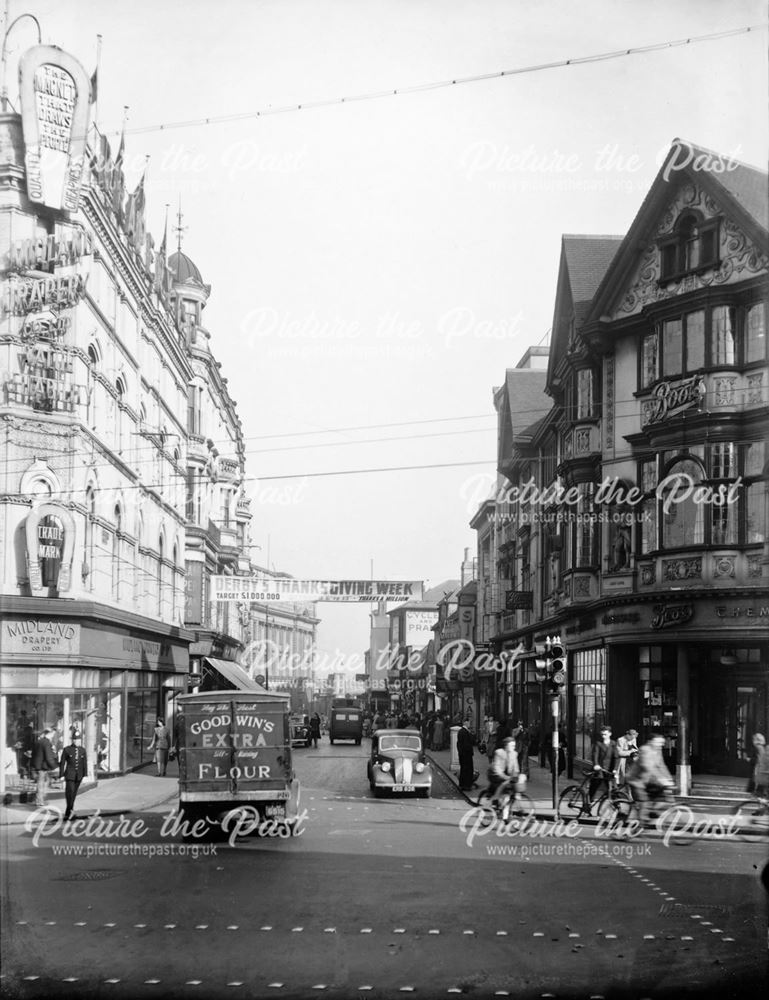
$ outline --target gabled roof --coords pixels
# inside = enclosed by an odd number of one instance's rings
[[[622,243],[624,237],[620,235],[585,235],[567,234],[562,236],[560,261],[552,326],[551,349],[546,382],[551,383],[559,364],[567,351],[572,318],[578,328],[587,316],[595,293]]]
[[[638,260],[640,246],[646,245],[653,236],[662,214],[682,184],[691,183],[700,187],[718,203],[729,217],[754,243],[760,251],[767,252],[769,236],[768,176],[765,172],[680,139],[674,139],[670,150],[611,264],[598,287],[587,319],[592,323],[609,311],[614,301],[622,292]]]
[[[546,415],[553,405],[552,400],[545,394],[546,372],[540,369],[516,369],[507,369],[504,387],[499,389],[495,401],[500,414],[499,425],[497,462],[499,467],[511,453],[518,433],[534,421]]]

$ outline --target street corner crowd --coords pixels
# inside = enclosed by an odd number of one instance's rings
[[[53,782],[63,782],[65,795],[65,811],[62,820],[67,821],[74,818],[73,809],[81,783],[88,775],[88,755],[82,744],[82,735],[77,726],[70,727],[70,741],[58,755],[54,745],[56,731],[53,727],[45,726],[36,740],[32,739],[27,750],[21,747],[22,755],[19,759],[18,772],[20,779],[35,781],[35,806],[39,808],[47,806],[47,796]],[[176,747],[170,731],[162,718],[158,718],[148,749],[153,751],[158,776],[165,776],[168,762],[176,757]],[[7,806],[11,804],[12,794],[7,792],[2,803]]]
[[[646,743],[638,745],[638,732],[631,728],[614,741],[610,727],[604,725],[592,745],[588,789],[588,802],[595,803],[612,789],[625,786],[638,806],[639,821],[645,823],[660,805],[674,805],[673,792],[675,781],[664,760],[665,737],[660,733],[652,733]],[[529,777],[530,755],[538,753],[540,735],[537,727],[526,727],[520,720],[516,725],[509,719],[498,723],[493,717],[486,716],[481,733],[473,733],[468,719],[458,716],[457,752],[459,764],[458,788],[466,792],[478,786],[479,771],[475,769],[475,748],[488,757],[488,787],[492,795],[510,783],[522,791]],[[757,733],[752,736],[753,751],[747,792],[761,798],[769,796],[769,749],[763,734]],[[439,714],[427,723],[427,744],[434,750],[443,749],[446,720]],[[559,727],[557,770],[560,776],[566,769],[566,733]],[[556,765],[552,743],[547,748],[547,758],[551,773]]]

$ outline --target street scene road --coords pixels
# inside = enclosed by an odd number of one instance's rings
[[[173,831],[169,815],[177,800],[174,778],[158,779],[158,804],[149,810],[96,817],[88,808],[78,812],[82,834],[67,836],[56,824],[3,826],[3,993],[15,997],[348,997],[441,996],[592,997],[759,996],[766,987],[766,908],[757,874],[765,859],[765,844],[701,838],[684,847],[664,844],[658,832],[618,842],[586,823],[569,832],[544,817],[518,829],[482,831],[476,827],[470,803],[438,767],[430,800],[374,799],[366,778],[367,743],[329,745],[325,738],[318,748],[295,753],[304,821],[294,838],[186,839]]]

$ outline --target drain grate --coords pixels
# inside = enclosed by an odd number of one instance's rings
[[[55,879],[57,881],[73,882],[86,881],[94,881],[112,879],[125,873],[121,870],[105,869],[97,869],[78,872]]]
[[[687,904],[666,902],[661,905],[659,912],[661,916],[684,916],[693,914],[725,916],[732,914],[734,911],[734,906],[726,904]]]

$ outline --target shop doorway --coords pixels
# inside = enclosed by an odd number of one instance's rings
[[[709,677],[701,672],[699,680],[697,737],[695,741],[693,764],[696,772],[745,777],[749,776],[753,734],[757,732],[767,735],[767,707],[769,703],[769,685],[765,671],[751,670],[740,670],[727,677]]]

